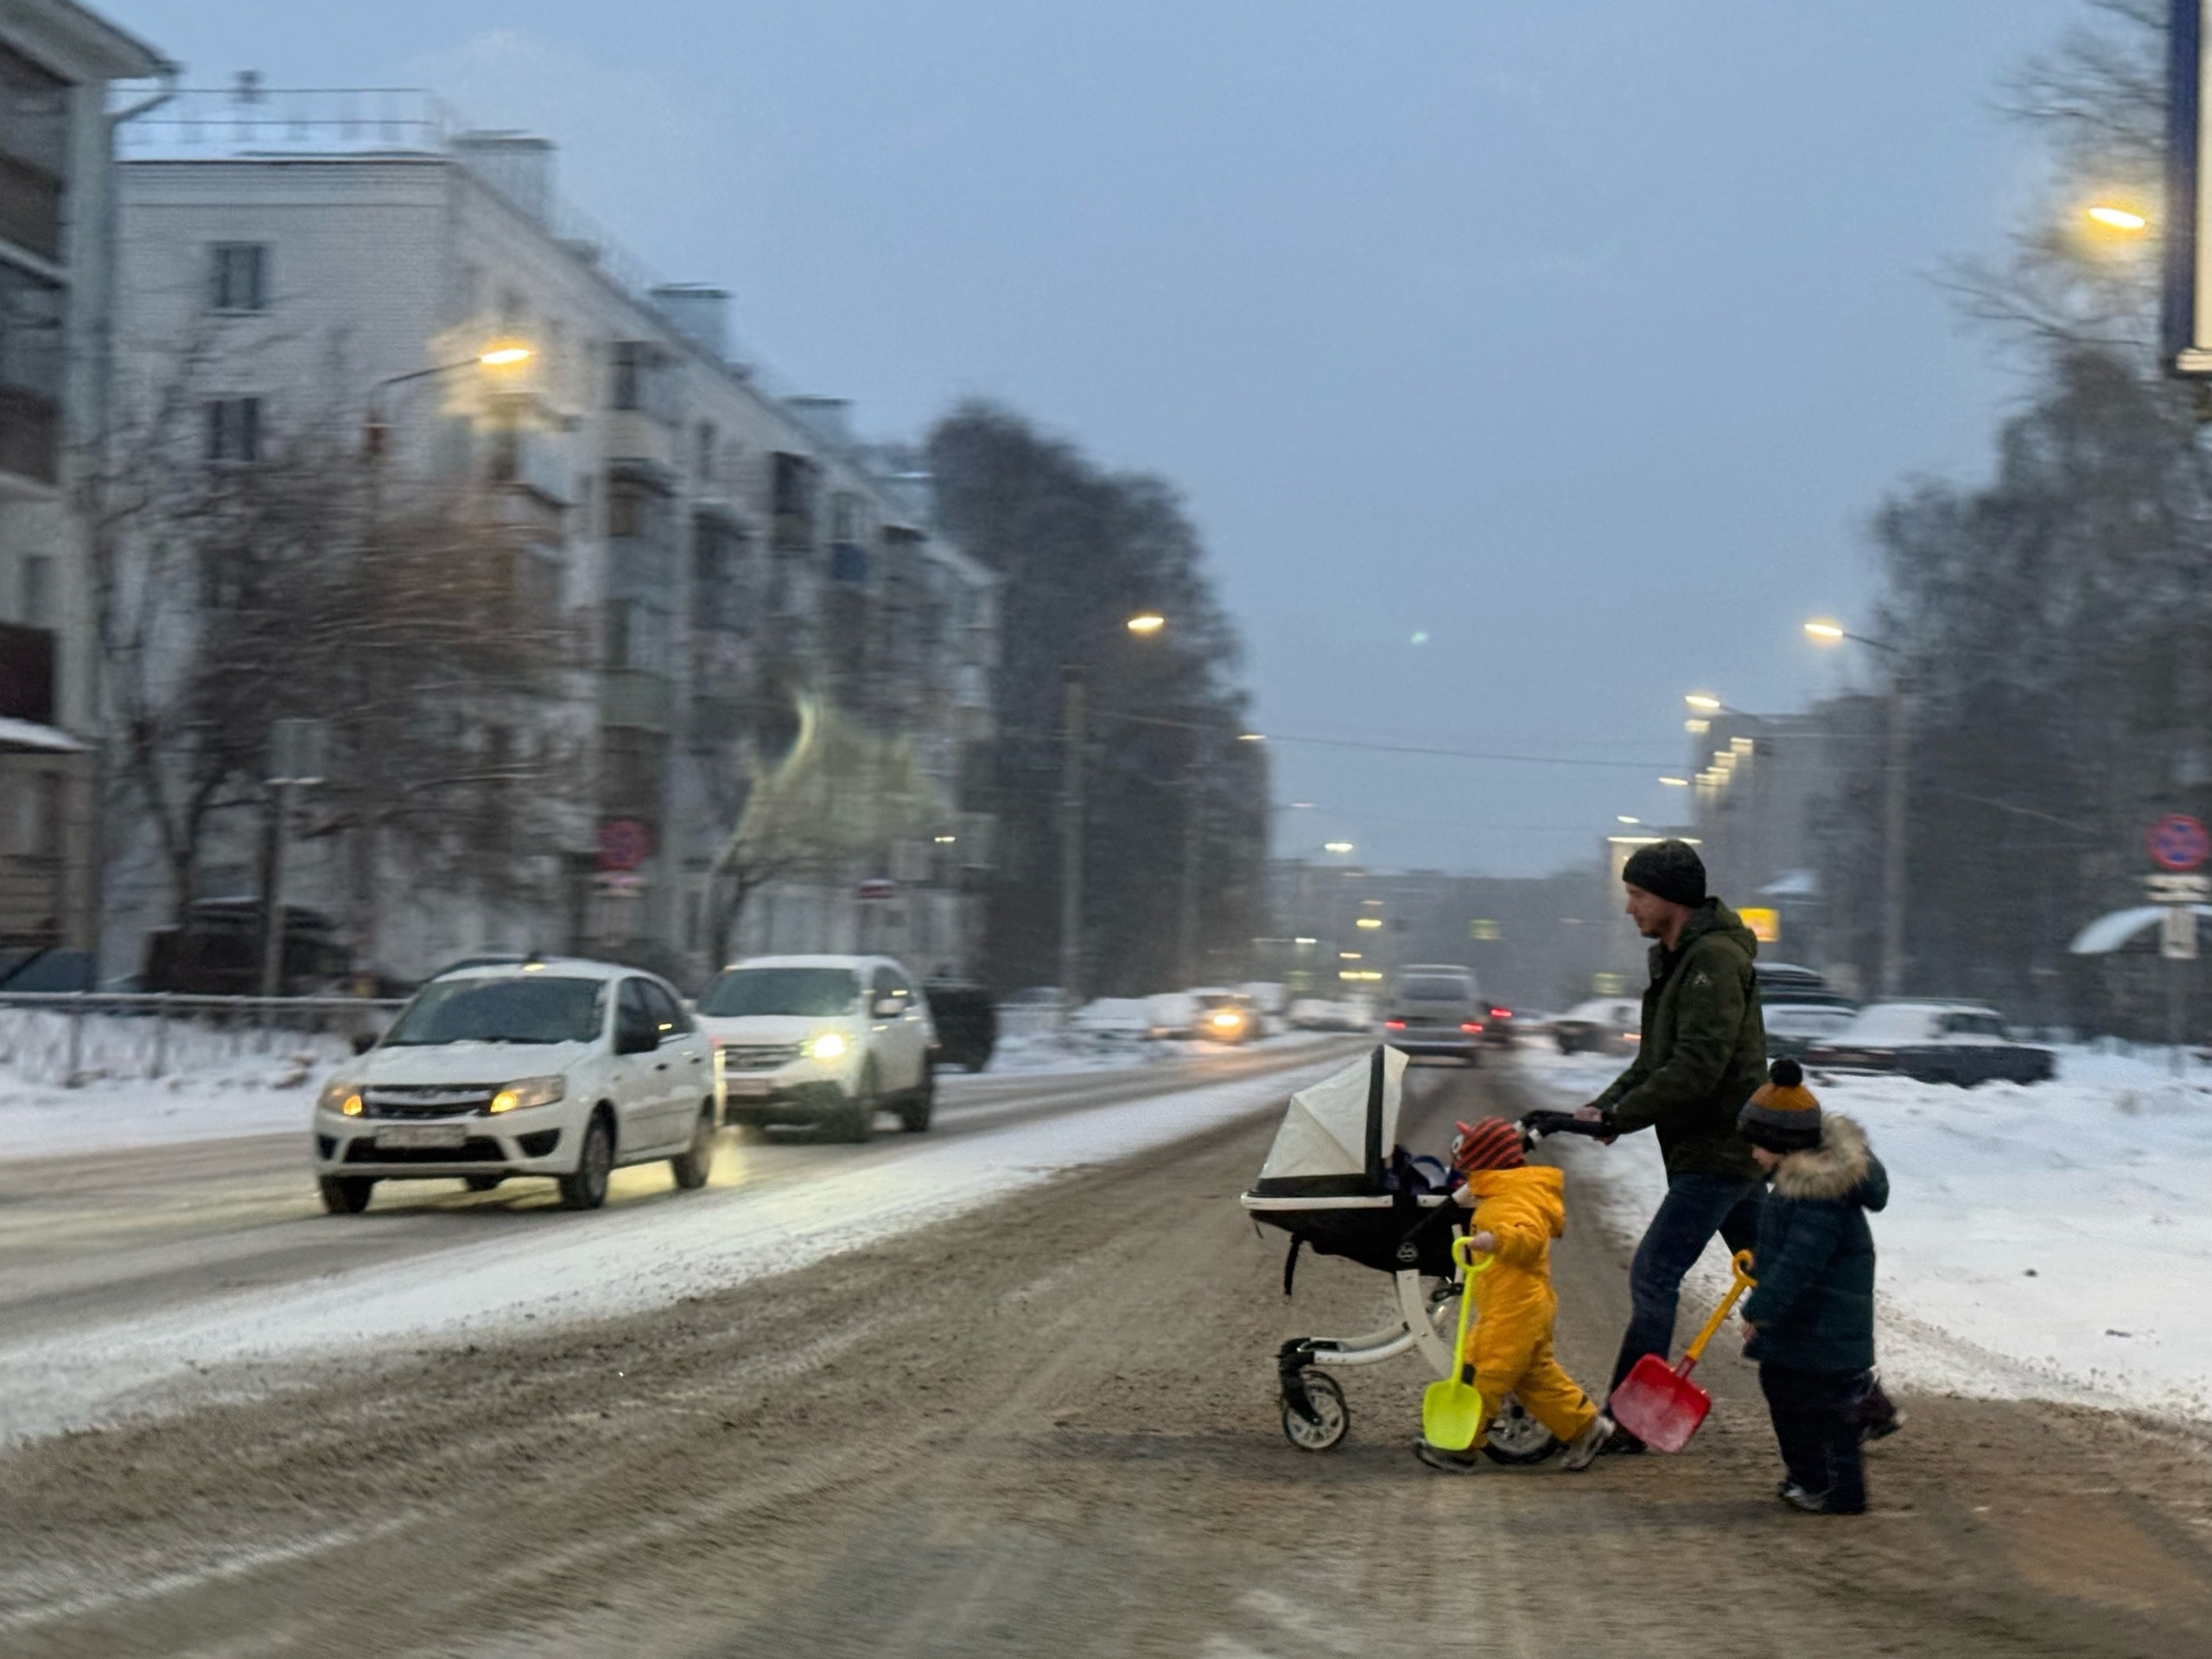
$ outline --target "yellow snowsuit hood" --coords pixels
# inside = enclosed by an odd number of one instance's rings
[[[1566,1219],[1563,1172],[1546,1166],[1471,1172],[1465,1185],[1478,1201],[1468,1224],[1469,1234],[1489,1230],[1497,1239],[1493,1266],[1475,1278],[1476,1324],[1469,1337],[1470,1354],[1479,1375],[1512,1376],[1520,1372],[1539,1344],[1549,1338],[1556,1311],[1556,1297],[1549,1278],[1549,1248],[1552,1239],[1563,1236]]]

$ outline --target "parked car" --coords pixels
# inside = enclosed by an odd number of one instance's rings
[[[1851,1024],[1832,1039],[1809,1045],[1802,1059],[1807,1066],[1830,1072],[1897,1073],[1923,1082],[1966,1086],[1994,1080],[2028,1084],[2049,1080],[2056,1075],[2056,1053],[2045,1046],[2013,1041],[1997,1010],[1979,1003],[1924,1001],[1880,1001],[1862,1009]]]
[[[263,906],[253,898],[226,898],[198,901],[190,909],[187,928],[168,925],[149,931],[140,986],[144,991],[209,995],[257,995],[262,991]],[[288,995],[326,992],[346,979],[352,971],[350,957],[331,918],[309,907],[284,906],[281,992]]]
[[[1402,969],[1394,987],[1384,1022],[1386,1043],[1409,1054],[1459,1058],[1471,1066],[1479,1062],[1485,1005],[1480,1001],[1472,970],[1453,964],[1411,965]]]
[[[751,958],[732,965],[717,976],[696,1001],[699,1022],[715,1046],[728,1122],[751,1132],[775,1124],[802,1124],[834,1130],[852,1142],[868,1140],[879,1109],[894,1110],[906,1131],[926,1130],[933,1114],[935,1033],[927,1006],[900,963],[885,957],[812,955]]]
[[[323,1205],[333,1214],[359,1213],[381,1180],[459,1178],[480,1192],[516,1175],[550,1176],[558,1183],[564,1208],[593,1210],[604,1202],[613,1167],[667,1159],[683,1188],[702,1186],[709,1175],[718,1125],[711,1047],[665,981],[614,963],[556,958],[452,971],[424,985],[373,1046],[344,1065],[321,1091],[314,1111],[312,1150]]]
[[[1515,1010],[1507,1006],[1493,1004],[1487,1009],[1487,1017],[1483,1020],[1484,1042],[1489,1046],[1503,1049],[1513,1048],[1518,1035],[1518,1020]]]
[[[1551,1028],[1560,1053],[1568,1054],[1585,1052],[1614,1055],[1632,1052],[1640,1041],[1642,1009],[1639,999],[1621,997],[1592,999],[1574,1007],[1551,1020]]]
[[[956,1065],[971,1073],[985,1070],[995,1050],[998,1033],[998,1009],[988,988],[971,982],[935,979],[925,982],[923,989],[930,1020],[936,1032],[938,1046],[936,1058],[940,1064]]]
[[[1796,993],[1762,998],[1762,1009],[1769,1058],[1802,1058],[1809,1046],[1834,1039],[1857,1019],[1859,1005],[1835,994]]]
[[[1302,998],[1292,1001],[1287,1011],[1287,1020],[1294,1029],[1330,1032],[1363,1032],[1372,1028],[1372,1016],[1364,1004],[1355,1001]]]

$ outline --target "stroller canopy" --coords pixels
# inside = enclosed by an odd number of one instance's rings
[[[1386,1160],[1395,1143],[1407,1057],[1402,1051],[1381,1046],[1340,1071],[1294,1095],[1253,1192],[1254,1197],[1346,1197],[1383,1193]]]

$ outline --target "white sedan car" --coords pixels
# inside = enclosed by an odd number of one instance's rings
[[[378,1041],[330,1079],[314,1109],[315,1166],[325,1208],[335,1215],[362,1211],[379,1180],[461,1178],[480,1191],[515,1175],[550,1176],[558,1182],[564,1208],[593,1210],[604,1202],[613,1167],[667,1159],[681,1187],[705,1185],[719,1128],[711,1047],[665,981],[635,969],[588,960],[530,960],[460,969],[425,984]]]

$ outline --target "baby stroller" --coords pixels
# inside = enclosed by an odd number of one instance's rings
[[[1306,1452],[1325,1452],[1343,1441],[1350,1424],[1343,1391],[1326,1368],[1376,1363],[1414,1350],[1440,1379],[1454,1371],[1452,1338],[1462,1284],[1451,1252],[1467,1212],[1451,1202],[1448,1171],[1436,1158],[1411,1158],[1395,1141],[1408,1056],[1395,1048],[1379,1047],[1342,1071],[1294,1095],[1258,1179],[1239,1201],[1255,1220],[1291,1235],[1283,1274],[1284,1294],[1291,1295],[1300,1249],[1345,1257],[1391,1277],[1398,1319],[1380,1329],[1349,1338],[1300,1337],[1285,1341],[1277,1356],[1281,1425],[1290,1444]],[[1484,1446],[1485,1454],[1501,1463],[1535,1463],[1553,1453],[1559,1443],[1510,1395],[1499,1407]]]

